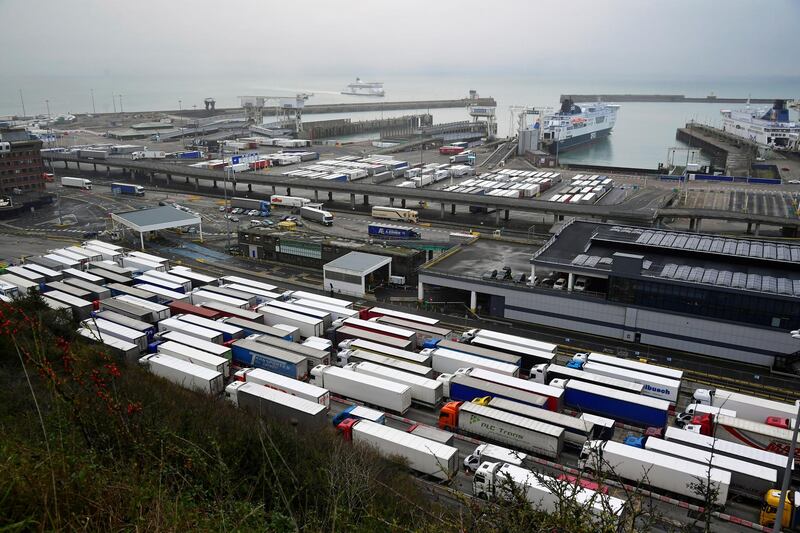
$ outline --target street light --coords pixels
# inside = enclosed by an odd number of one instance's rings
[[[787,463],[783,477],[779,503],[777,508],[774,526],[773,527],[773,533],[779,533],[782,531],[784,507],[789,487],[789,483],[792,476],[792,469],[794,461],[798,437],[798,431],[800,428],[800,400],[796,400],[795,403],[797,410],[792,434],[792,438],[787,458]],[[800,330],[794,330],[789,333],[796,339],[800,339]]]

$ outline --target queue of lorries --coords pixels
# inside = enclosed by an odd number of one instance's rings
[[[450,481],[462,466],[474,473],[473,494],[501,498],[510,491],[504,484],[513,481],[535,502],[553,502],[552,483],[573,483],[533,473],[532,456],[558,461],[566,448],[573,448],[586,475],[603,470],[634,483],[642,482],[653,490],[697,500],[696,479],[708,479],[717,489],[714,504],[723,507],[733,493],[760,501],[762,525],[774,520],[796,412],[794,406],[726,390],[695,390],[688,406],[675,416],[684,377],[679,370],[599,353],[578,353],[564,366],[555,361],[558,345],[486,329],[455,332],[434,318],[378,307],[354,309],[352,302],[305,291],[282,291],[275,285],[239,276],[212,277],[170,263],[167,259],[95,240],[35,257],[0,274],[0,286],[6,298],[37,289],[52,308],[69,310],[81,321],[80,334],[131,360],[137,360],[158,376],[209,395],[223,395],[237,405],[265,417],[316,430],[328,425],[331,397],[355,403],[334,417],[335,425],[346,439],[371,445],[387,456],[403,456],[413,470],[438,480]],[[405,414],[412,405],[439,411],[437,428],[417,424],[406,432],[385,425],[386,413]],[[455,433],[485,442],[461,462],[452,443]],[[576,501],[597,501],[596,486],[584,483],[574,487]],[[622,509],[625,502],[601,492],[597,509]],[[798,508],[793,495],[783,517],[786,524],[794,523]],[[621,424],[641,430],[626,436],[616,434]]]

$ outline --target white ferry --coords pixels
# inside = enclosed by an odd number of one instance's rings
[[[606,136],[610,134],[615,124],[616,117],[619,107],[618,105],[602,103],[576,104],[568,98],[562,101],[560,110],[556,113],[543,117],[541,124],[541,145],[551,153],[563,151],[585,144]]]
[[[721,110],[723,131],[738,137],[751,141],[760,147],[776,151],[800,151],[800,123],[790,121],[789,114],[785,100],[776,100],[772,108],[750,108],[749,104],[744,110],[733,111],[729,110]]]
[[[363,81],[357,77],[355,82],[348,85],[346,89],[341,92],[341,94],[363,96],[377,96],[381,97],[385,96],[383,85],[383,82],[369,82]]]

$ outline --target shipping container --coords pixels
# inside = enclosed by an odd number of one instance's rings
[[[214,395],[222,393],[224,386],[224,379],[221,373],[165,355],[157,354],[151,354],[143,357],[139,360],[140,364],[145,365],[152,373],[175,383],[182,387]]]
[[[330,404],[330,394],[328,390],[294,379],[272,372],[257,368],[246,368],[236,371],[235,376],[236,380],[263,386],[273,389],[314,402],[329,408]]]
[[[267,387],[248,382],[234,381],[225,390],[226,397],[237,406],[248,410],[260,417],[276,420],[293,425],[297,425],[308,430],[321,430],[327,423],[327,408],[323,405]]]

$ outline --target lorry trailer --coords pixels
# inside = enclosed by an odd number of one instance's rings
[[[487,329],[474,329],[466,332],[461,336],[467,340],[473,340],[478,337],[493,339],[506,343],[520,346],[533,348],[539,351],[554,353],[557,351],[558,345],[524,337],[502,333]]]
[[[277,286],[251,279],[238,276],[229,275],[221,278],[220,277],[221,283],[230,284],[237,284],[259,289],[266,291],[273,292],[277,290]]]
[[[307,299],[293,299],[288,302],[304,307],[316,309],[323,311],[328,312],[333,320],[342,320],[348,318],[357,318],[359,315],[358,311],[347,308],[335,306],[317,300]]]
[[[536,393],[531,390],[520,390],[492,380],[480,379],[481,375],[471,376],[471,372],[464,372],[470,370],[474,371],[479,369],[459,369],[456,373],[441,373],[437,378],[443,385],[443,395],[451,400],[464,401],[472,401],[479,398],[492,397],[501,397],[530,405],[536,408],[547,409],[550,398],[543,394]]]
[[[422,404],[428,406],[437,406],[443,398],[441,382],[415,374],[369,362],[348,363],[345,369],[373,376],[409,386],[411,390],[411,397],[413,402]]]
[[[302,398],[323,405],[328,409],[330,405],[330,394],[327,390],[305,382],[297,380],[272,372],[257,368],[247,368],[238,370],[235,374],[236,381],[243,381],[260,385]]]
[[[441,340],[446,339],[452,335],[452,331],[448,329],[436,326],[433,326],[389,316],[384,316],[373,319],[377,322],[410,330],[416,332],[417,338],[417,345],[422,346],[425,341],[429,339]]]
[[[677,403],[681,382],[665,377],[614,366],[589,361],[583,367],[583,371],[611,378],[618,378],[627,381],[637,383],[643,385],[642,395],[648,396],[668,401],[673,405]]]
[[[360,405],[354,404],[355,405],[350,405],[333,417],[332,422],[334,427],[336,427],[343,421],[347,419],[366,420],[379,424],[385,424],[386,416],[383,412]]]
[[[250,337],[257,342],[273,346],[277,348],[296,353],[307,358],[309,367],[308,371],[319,364],[326,365],[331,364],[331,357],[330,352],[281,338],[271,335],[262,335],[264,334]]]
[[[225,317],[218,320],[225,323],[241,328],[246,336],[254,335],[265,335],[293,342],[299,341],[300,337],[299,330],[295,329],[295,333],[288,332],[285,330],[266,325],[262,322],[257,322],[238,317]]]
[[[105,285],[105,279],[103,277],[89,272],[76,269],[69,268],[62,271],[65,276],[70,276],[74,279],[78,279],[99,285]],[[7,270],[11,271],[12,266]]]
[[[211,285],[218,284],[218,279],[210,276],[192,271],[189,267],[175,266],[166,272],[177,277],[178,277],[192,281],[192,288],[198,288],[207,285]]]
[[[88,190],[92,190],[92,184],[91,180],[82,178],[72,177],[61,177],[61,185],[65,187],[78,188]]]
[[[77,329],[77,333],[93,342],[101,344],[108,348],[125,360],[132,362],[137,360],[141,355],[141,351],[137,345],[108,335],[104,335],[100,336],[95,330],[91,330],[86,328],[81,327]]]
[[[677,442],[677,443],[706,451],[712,451],[716,454],[724,455],[768,468],[774,469],[780,472],[787,467],[787,456],[771,452],[757,449],[746,445],[704,435],[675,427],[668,427],[664,435],[665,440]],[[794,460],[790,469],[794,470]]]
[[[137,304],[121,300],[117,297],[113,297],[99,302],[99,310],[107,310],[144,322],[151,323],[155,323],[152,310]]]
[[[138,185],[123,183],[111,183],[111,190],[112,194],[118,194],[140,196],[144,196],[145,192],[144,187]]]
[[[526,368],[530,368],[536,364],[547,363],[551,363],[555,359],[555,354],[548,351],[540,350],[533,346],[524,346],[510,343],[492,338],[477,336],[470,341],[472,345],[480,346],[492,350],[506,353],[521,357],[521,365]]]
[[[324,336],[325,332],[325,328],[323,320],[302,314],[273,307],[265,306],[260,306],[257,311],[263,316],[264,321],[267,325],[274,326],[277,324],[284,324],[295,327],[299,330],[302,337]]]
[[[472,435],[549,458],[558,459],[563,449],[564,437],[564,429],[559,427],[470,402],[447,402],[440,411],[438,425],[440,429]]]
[[[213,293],[220,296],[226,297],[231,299],[229,303],[233,304],[233,300],[240,300],[246,302],[245,308],[251,308],[257,304],[257,298],[254,294],[233,289],[228,285],[221,286],[207,285],[200,290],[209,293]]]
[[[205,289],[214,287],[206,286],[202,288],[193,290],[189,295],[191,303],[195,305],[204,305],[207,303],[220,303],[232,307],[243,309],[247,309],[249,306],[248,300],[230,297],[230,296],[211,291]]]
[[[192,281],[166,272],[162,272],[157,270],[150,271],[144,272],[141,277],[147,276],[147,283],[158,285],[177,292],[189,293],[192,288]],[[163,280],[166,284],[157,282],[157,280]]]
[[[441,373],[454,373],[461,368],[479,368],[493,372],[515,377],[519,375],[520,366],[468,354],[440,348],[437,348],[430,351],[432,366],[435,371]]]
[[[153,374],[173,382],[184,388],[195,390],[208,394],[215,395],[222,393],[224,386],[224,376],[219,372],[162,354],[150,354],[139,359],[140,364],[146,366]]]
[[[419,315],[398,311],[392,309],[376,307],[360,310],[361,318],[367,320],[372,318],[385,317],[392,317],[407,321],[433,326],[437,326],[440,321],[438,319],[426,317]]]
[[[177,331],[212,343],[219,344],[223,344],[223,336],[222,332],[199,326],[174,317],[159,321],[158,326],[158,331]]]
[[[58,291],[48,291],[45,295],[49,298],[70,306],[74,317],[78,320],[89,318],[94,308],[93,303],[87,300],[73,296],[64,292]]]
[[[238,381],[234,381],[225,388],[225,395],[235,405],[250,411],[261,417],[278,420],[284,423],[295,424],[309,430],[320,430],[325,426],[327,419],[327,409],[324,405],[277,390],[253,383]]]
[[[697,389],[693,395],[695,403],[702,405],[708,405],[735,411],[738,417],[757,422],[764,423],[771,417],[775,417],[783,419],[792,419],[797,417],[797,409],[795,405],[725,390],[721,389],[712,390],[704,389]]]
[[[500,397],[494,397],[486,401],[476,400],[476,403],[536,420],[564,428],[565,432],[564,439],[565,445],[569,445],[580,449],[586,441],[599,439],[603,432],[603,428],[594,424],[590,421],[582,418],[548,410]]]
[[[709,465],[731,473],[730,487],[732,491],[749,496],[758,500],[762,500],[767,491],[777,487],[778,475],[776,469],[754,464],[744,460],[733,458],[729,456],[683,445],[682,444],[653,437],[647,437],[644,441],[644,448],[654,452],[698,463],[705,466]]]
[[[156,302],[166,305],[174,301],[185,301],[189,298],[187,294],[174,291],[164,288],[162,286],[145,283],[140,283],[135,285],[136,288],[154,294]]]
[[[406,222],[417,223],[418,219],[418,212],[410,209],[381,206],[372,206],[371,217],[376,218]]]
[[[695,500],[699,497],[693,486],[700,480],[709,480],[711,485],[717,489],[712,504],[723,507],[727,501],[731,478],[730,472],[716,468],[611,441],[594,440],[585,444],[580,457],[580,468],[613,473],[612,475],[629,480],[635,484],[642,483],[657,489],[665,490]]]
[[[316,308],[307,307],[287,302],[275,300],[270,300],[262,306],[260,306],[258,310],[262,307],[278,309],[310,317],[322,321],[325,329],[331,326],[332,320],[330,313]]]
[[[44,276],[46,281],[57,281],[63,279],[64,274],[59,270],[55,270],[46,266],[41,265],[34,263],[26,263],[21,266],[26,269],[41,275]]]
[[[747,445],[757,449],[777,453],[784,456],[788,456],[793,432],[788,426],[777,426],[740,418],[729,417],[722,415],[703,414],[695,416],[691,425],[686,425],[685,429],[695,431],[701,434],[733,442]],[[795,460],[800,459],[800,446],[795,451]]]
[[[231,345],[233,360],[240,364],[268,370],[293,379],[304,380],[308,375],[308,365],[306,357],[293,352],[282,350],[266,344],[259,343],[250,339],[242,339],[236,341]]]
[[[126,316],[110,310],[101,310],[94,313],[96,317],[124,326],[143,333],[151,340],[155,334],[156,329],[152,324]]]
[[[564,402],[567,406],[580,412],[585,412],[607,417],[641,427],[666,427],[668,419],[670,405],[667,401],[601,386],[586,382],[570,379],[564,385],[565,389]]]
[[[582,381],[635,394],[641,394],[644,387],[641,383],[636,383],[603,375],[591,373],[575,368],[552,363],[535,365],[531,370],[530,379],[539,383],[549,384],[555,379],[564,380],[575,380]]]
[[[402,414],[408,410],[411,404],[411,390],[409,386],[384,379],[332,366],[321,365],[312,369],[309,382],[320,387],[328,389],[331,393]]]
[[[378,334],[397,338],[402,340],[411,342],[411,349],[416,349],[416,333],[410,330],[398,327],[378,323],[357,318],[349,318],[342,321],[342,325],[365,330]]]
[[[669,379],[680,381],[683,379],[683,371],[662,366],[645,363],[639,361],[617,357],[605,354],[592,352],[588,354],[587,361],[625,368],[631,370],[665,377]]]
[[[479,466],[473,479],[473,494],[480,498],[486,499],[513,500],[515,494],[522,494],[526,500],[542,511],[550,513],[558,512],[561,507],[561,496],[550,488],[559,482],[555,480],[545,481],[529,470],[507,463],[486,461]],[[596,518],[603,518],[603,523],[607,523],[607,517],[610,513],[619,522],[625,509],[625,501],[606,494],[600,494],[588,488],[576,486],[564,488],[563,494],[573,499],[582,507],[587,507]]]
[[[346,326],[341,326],[335,329],[335,338],[337,343],[341,345],[342,341],[353,339],[368,341],[374,344],[380,344],[404,351],[412,351],[414,345],[410,340],[393,337],[358,328]]]
[[[458,449],[454,447],[383,425],[365,420],[359,420],[347,419],[337,426],[346,440],[371,446],[378,450],[383,455],[389,457],[399,456],[405,460],[411,469],[422,474],[444,481],[448,481],[454,477],[458,470]]]
[[[425,378],[433,378],[433,368],[421,365],[408,361],[394,358],[380,354],[367,351],[357,350],[339,350],[336,361],[337,366],[343,367],[351,363],[367,362],[382,366],[387,368],[391,368]]]
[[[347,349],[354,350],[367,351],[383,355],[397,359],[409,361],[424,366],[431,366],[431,356],[411,351],[396,348],[377,342],[357,338],[355,339],[346,339],[338,344],[339,351]]]
[[[148,336],[146,332],[128,327],[106,319],[100,318],[91,318],[83,321],[81,324],[84,328],[94,330],[99,330],[99,335],[103,336],[109,335],[131,343],[137,345],[141,353],[146,353],[148,345]]]
[[[219,313],[223,316],[230,317],[235,317],[264,324],[264,319],[263,315],[257,312],[233,306],[217,301],[208,300],[203,302],[200,306],[214,311]]]
[[[232,352],[230,348],[216,343],[206,341],[178,331],[167,331],[156,335],[163,341],[173,341],[202,351],[228,360],[232,360]],[[157,345],[153,351],[157,351]]]
[[[216,331],[222,334],[223,343],[245,337],[244,330],[231,324],[198,316],[191,314],[173,314],[171,318],[183,321],[209,330]]]
[[[199,349],[172,341],[168,341],[158,345],[158,353],[163,354],[207,368],[218,372],[227,378],[230,374],[230,360],[210,354]]]
[[[517,466],[522,466],[530,463],[528,454],[493,444],[480,444],[475,448],[473,452],[464,459],[464,467],[466,472],[475,472],[482,463],[486,461],[505,463]]]
[[[452,446],[456,436],[453,433],[445,431],[429,426],[421,424],[413,424],[405,431],[408,433],[450,446]]]
[[[424,344],[426,349],[441,348],[463,353],[494,360],[515,365],[520,366],[522,362],[521,356],[509,354],[466,343],[467,342],[459,342],[451,340],[442,340],[438,341],[428,341]]]
[[[291,298],[298,299],[319,301],[331,306],[340,307],[351,309],[353,308],[353,302],[346,300],[337,298],[333,298],[305,291],[291,291],[290,294]]]
[[[422,238],[420,231],[412,227],[381,223],[372,223],[368,225],[368,235],[379,238],[400,239],[407,239],[416,240]]]
[[[140,286],[135,287],[120,283],[108,283],[106,286],[110,289],[112,297],[124,295],[133,296],[140,299],[156,303],[159,297],[157,294],[144,289]]]
[[[232,283],[224,285],[221,287],[234,290],[251,295],[256,298],[256,304],[263,304],[276,299],[280,298],[280,294],[276,292],[262,290],[262,289],[239,284]]]
[[[328,226],[332,226],[334,219],[333,214],[322,209],[315,208],[308,206],[300,207],[299,214],[303,219],[319,223]]]

